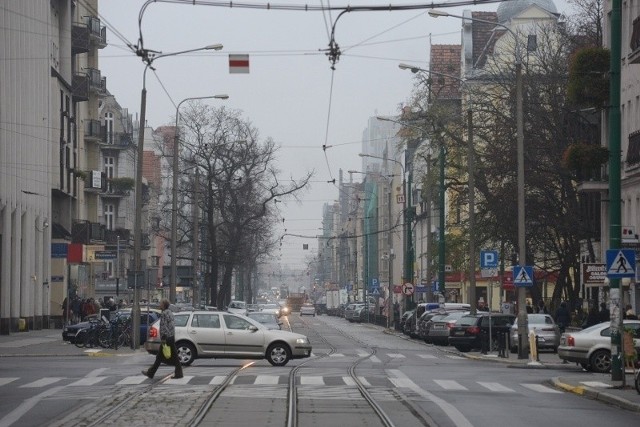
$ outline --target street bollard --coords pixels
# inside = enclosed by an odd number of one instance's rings
[[[537,337],[536,335],[532,330],[529,334],[529,343],[531,355],[531,361],[538,361],[537,346]]]

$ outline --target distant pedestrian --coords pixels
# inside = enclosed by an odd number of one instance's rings
[[[600,303],[599,322],[606,322],[610,321],[610,313],[608,308],[605,302]]]
[[[598,311],[596,307],[591,307],[589,310],[588,314],[583,323],[582,326],[583,329],[597,324],[600,323],[599,319],[599,315]]]
[[[160,315],[160,331],[161,343],[169,346],[171,350],[171,362],[175,367],[173,378],[182,378],[183,376],[182,366],[178,358],[175,342],[175,331],[174,316],[169,307],[170,305],[169,300],[165,298],[161,300],[160,305],[162,311]],[[142,374],[150,378],[153,378],[162,361],[165,360],[163,353],[162,344],[156,356],[154,363],[149,369],[142,371]]]
[[[633,310],[632,306],[629,304],[627,304],[625,308],[624,319],[637,320],[638,318],[634,311]]]
[[[570,325],[571,321],[571,315],[567,307],[567,303],[563,301],[560,306],[556,311],[555,316],[555,320],[559,327],[561,333],[565,332],[566,327]]]
[[[547,314],[547,310],[543,300],[540,300],[537,307],[536,308],[536,313],[545,314]]]

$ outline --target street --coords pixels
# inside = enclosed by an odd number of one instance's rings
[[[176,425],[287,425],[288,394],[292,391],[288,378],[295,377],[297,425],[385,425],[356,386],[363,385],[368,396],[393,425],[473,426],[480,427],[502,425],[538,426],[542,423],[561,421],[564,426],[576,426],[605,424],[630,425],[637,423],[639,414],[555,388],[552,379],[561,377],[575,383],[601,384],[607,376],[584,372],[573,364],[561,365],[555,354],[543,354],[541,369],[534,369],[525,363],[518,365],[513,357],[501,361],[460,354],[451,348],[428,345],[373,325],[350,323],[341,318],[328,316],[302,317],[295,313],[288,317],[292,330],[307,335],[313,344],[312,358],[291,361],[286,367],[276,368],[263,361],[213,359],[197,360],[185,370],[183,379],[168,379],[173,368],[161,367],[155,379],[151,380],[139,374],[154,358],[141,350],[106,350],[87,357],[83,349],[62,342],[58,330],[36,331],[28,338],[21,338],[20,334],[0,338],[0,426]],[[633,390],[624,390],[628,397],[640,403],[640,396]],[[222,387],[228,377],[232,382]]]

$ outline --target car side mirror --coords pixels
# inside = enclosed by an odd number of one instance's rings
[[[252,325],[250,326],[249,326],[248,330],[252,332],[254,332],[258,331],[258,327],[257,327],[253,325]]]

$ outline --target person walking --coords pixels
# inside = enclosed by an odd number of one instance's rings
[[[571,316],[567,306],[566,302],[562,301],[560,305],[556,311],[555,316],[555,320],[559,328],[561,333],[565,332],[567,326],[569,326],[571,322]]]
[[[601,302],[600,305],[599,318],[599,322],[606,322],[610,321],[610,313],[608,308],[605,302]]]
[[[173,378],[178,379],[183,377],[182,366],[178,358],[175,342],[175,330],[174,317],[172,312],[169,308],[170,304],[168,299],[165,298],[160,301],[160,307],[162,311],[160,315],[160,331],[161,343],[169,346],[171,350],[171,362],[175,367]],[[142,370],[142,374],[150,378],[153,378],[162,361],[165,360],[161,345],[156,356],[156,358],[152,366],[146,370]]]

